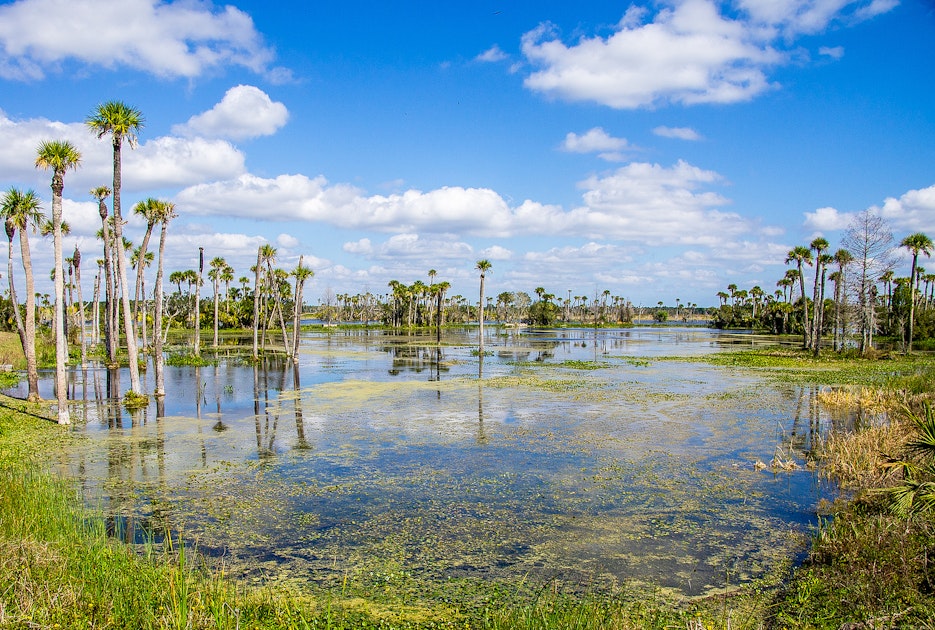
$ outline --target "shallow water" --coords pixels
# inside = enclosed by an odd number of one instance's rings
[[[645,584],[686,595],[708,594],[760,576],[770,567],[801,554],[820,499],[833,494],[803,463],[812,439],[831,423],[815,402],[816,388],[785,386],[751,372],[677,359],[775,340],[695,328],[635,328],[489,332],[482,362],[476,354],[476,328],[446,335],[439,350],[432,335],[401,336],[366,330],[303,335],[299,364],[270,360],[255,368],[224,357],[217,367],[167,368],[165,405],[127,414],[106,393],[121,394],[130,383],[127,374],[96,368],[70,375],[73,405],[74,430],[87,437],[57,465],[80,480],[89,502],[104,508],[116,533],[132,543],[178,530],[242,576],[286,577],[334,586],[349,574],[408,575],[437,582],[461,577],[509,581],[531,576],[586,588],[608,584]],[[753,470],[755,460],[768,462],[778,453],[798,461],[800,469],[779,473]]]

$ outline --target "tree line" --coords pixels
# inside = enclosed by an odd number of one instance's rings
[[[776,283],[776,288],[771,294],[757,285],[745,291],[732,284],[717,294],[720,304],[713,323],[720,328],[737,327],[764,329],[776,334],[801,334],[803,348],[809,349],[817,356],[823,344],[829,342],[837,353],[853,347],[862,355],[872,351],[875,337],[882,336],[895,340],[904,352],[912,352],[914,344],[935,339],[935,274],[928,274],[919,263],[920,255],[930,257],[935,248],[930,237],[923,233],[909,234],[897,243],[887,222],[873,211],[867,210],[856,215],[845,230],[839,247],[832,255],[830,243],[823,237],[814,238],[809,245],[796,246],[787,253],[786,262],[790,267]],[[895,253],[900,247],[912,255],[909,277],[895,276]]]

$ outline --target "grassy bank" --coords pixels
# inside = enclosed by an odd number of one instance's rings
[[[82,507],[81,497],[71,483],[48,472],[49,455],[58,452],[67,440],[80,439],[44,419],[48,410],[0,399],[0,628],[487,628],[491,629],[612,628],[753,628],[930,627],[935,613],[935,520],[928,515],[894,516],[879,489],[899,482],[898,474],[884,470],[888,457],[898,457],[913,431],[900,420],[840,439],[836,437],[822,445],[822,467],[846,485],[854,500],[831,506],[806,564],[791,573],[782,566],[762,581],[727,595],[699,601],[663,601],[650,592],[620,589],[580,595],[564,592],[560,583],[493,583],[458,581],[435,586],[428,596],[405,580],[377,582],[350,577],[336,589],[325,590],[271,582],[264,586],[247,586],[225,577],[222,571],[179,542],[129,547],[108,536],[105,518]],[[837,394],[892,407],[902,404],[918,405],[935,384],[933,361],[893,357],[866,363],[829,357],[816,360],[783,349],[721,355],[710,360],[741,369],[761,370],[777,378],[845,385]],[[827,404],[847,404],[839,398]]]

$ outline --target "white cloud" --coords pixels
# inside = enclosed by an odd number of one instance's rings
[[[779,31],[787,38],[797,35],[818,33],[826,29],[832,22],[839,21],[852,22],[864,20],[886,12],[897,6],[898,0],[738,0],[737,5],[746,12],[752,22]]]
[[[395,234],[378,246],[374,246],[369,239],[365,238],[353,243],[346,243],[343,247],[344,251],[364,256],[369,259],[382,260],[403,260],[407,259],[439,261],[449,259],[464,259],[470,257],[472,250],[470,246],[450,236],[446,237],[437,236],[423,237],[414,233]]]
[[[708,0],[688,0],[671,9],[661,10],[650,23],[640,23],[636,20],[646,15],[629,12],[618,25],[618,30],[608,37],[583,38],[576,44],[567,46],[553,35],[548,27],[541,27],[523,35],[522,50],[529,61],[540,68],[526,78],[525,85],[530,89],[570,100],[592,100],[615,108],[629,109],[669,102],[688,104],[703,103],[729,103],[748,100],[770,87],[763,69],[783,61],[782,55],[754,38],[743,23],[720,16],[717,6]]]
[[[881,210],[881,215],[895,227],[902,229],[908,232],[921,232],[931,235],[935,235],[935,184],[926,188],[911,190],[896,198],[891,197],[886,199]]]
[[[6,117],[0,110],[0,168],[8,179],[35,186],[37,191],[44,192],[50,181],[46,173],[37,171],[34,167],[36,148],[43,140],[58,139],[71,141],[80,151],[82,158],[79,168],[65,175],[66,195],[83,198],[87,190],[100,185],[111,185],[113,170],[112,144],[106,139],[99,139],[82,123],[64,123],[38,118],[16,121]],[[123,172],[123,190],[129,192],[150,190],[168,186],[183,186],[206,180],[235,177],[244,171],[244,155],[227,142],[218,140],[192,139],[162,137],[140,143],[135,150],[125,144],[122,152]]]
[[[200,138],[186,139],[166,136],[142,143],[136,150],[123,150],[124,181],[129,191],[188,185],[201,181],[233,177],[245,171],[244,154],[227,142],[220,140],[208,140]],[[109,156],[110,143],[102,142],[107,147]]]
[[[825,207],[814,210],[814,212],[805,212],[805,226],[817,231],[832,231],[845,229],[853,217],[853,213],[843,213],[832,207]]]
[[[819,48],[819,53],[820,55],[829,57],[836,60],[841,59],[844,55],[844,48],[840,46],[834,47],[829,47],[823,46]]]
[[[342,228],[400,233],[456,234],[505,238],[516,235],[552,235],[662,243],[712,243],[757,227],[737,215],[716,209],[729,203],[724,196],[701,188],[720,182],[721,176],[681,161],[671,167],[633,162],[605,176],[594,176],[578,185],[584,190],[582,206],[569,210],[528,200],[512,207],[494,190],[454,187],[445,187],[426,192],[413,190],[391,195],[365,195],[363,191],[346,184],[330,185],[324,177],[309,178],[303,175],[282,175],[270,180],[246,173],[235,179],[191,186],[178,194],[175,201],[190,214],[261,219],[265,221],[320,221]],[[369,242],[360,241],[351,247],[373,247]]]
[[[562,147],[565,151],[579,153],[604,152],[617,152],[628,147],[628,143],[626,139],[613,137],[608,135],[602,127],[596,127],[589,130],[584,134],[580,135],[570,132],[567,134]]]
[[[717,173],[701,169],[682,161],[669,168],[647,163],[632,163],[605,177],[592,176],[578,185],[586,191],[583,195],[584,206],[575,209],[562,218],[563,230],[596,238],[610,238],[654,244],[699,244],[714,245],[729,237],[749,231],[753,226],[739,215],[714,209],[730,202],[715,192],[699,190],[702,186],[719,182],[721,178]]]
[[[573,45],[562,42],[547,23],[522,36],[522,53],[536,69],[525,79],[526,88],[572,101],[594,101],[620,110],[665,104],[732,103],[749,100],[775,86],[766,76],[771,68],[788,62],[793,56],[783,51],[797,35],[820,33],[833,22],[853,23],[889,11],[898,3],[894,0],[738,0],[740,15],[727,16],[725,4],[709,0],[688,0],[667,3],[653,16],[645,8],[629,8],[610,36],[583,37]],[[835,58],[843,54],[843,49],[824,47],[821,53]]]
[[[508,55],[503,51],[496,44],[474,58],[478,61],[487,62],[499,62],[508,59]]]
[[[212,138],[226,138],[236,140],[271,135],[287,123],[289,115],[285,105],[279,102],[273,102],[267,94],[255,86],[239,85],[228,90],[220,102],[211,109],[189,119],[187,123],[173,127],[173,133],[186,136],[197,135]]]
[[[513,258],[513,251],[498,245],[495,245],[484,249],[479,252],[479,258],[491,260],[509,260]]]
[[[277,237],[276,241],[278,246],[288,249],[293,249],[297,247],[300,243],[299,239],[292,235],[283,233]]]
[[[281,68],[269,69],[274,53],[265,46],[249,15],[233,6],[215,7],[209,2],[165,2],[158,0],[122,0],[118,2],[103,2],[99,0],[19,0],[0,6],[0,77],[19,80],[39,80],[49,71],[61,71],[63,63],[72,60],[85,64],[107,68],[126,67],[165,77],[198,77],[210,69],[225,66],[240,66],[280,81],[289,79],[289,72]]]
[[[654,134],[662,137],[685,140],[688,141],[696,141],[701,139],[701,136],[694,129],[686,127],[675,127],[659,126],[653,129]]]

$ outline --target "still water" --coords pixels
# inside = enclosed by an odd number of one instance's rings
[[[312,582],[332,586],[355,574],[405,574],[423,579],[556,580],[571,586],[644,585],[681,595],[705,595],[754,579],[784,560],[801,557],[820,501],[834,492],[804,465],[811,442],[832,423],[814,400],[818,388],[787,385],[757,373],[690,360],[700,355],[774,340],[697,328],[635,328],[489,332],[483,358],[477,355],[477,329],[446,334],[439,349],[432,336],[403,336],[370,330],[304,334],[299,361],[269,360],[252,367],[232,353],[211,367],[167,368],[165,403],[130,414],[114,402],[129,386],[128,374],[94,367],[71,374],[73,430],[85,437],[56,464],[79,481],[89,503],[109,513],[114,533],[133,543],[179,533],[236,575]],[[755,461],[769,462],[777,453],[800,464],[792,471],[755,470]]]

